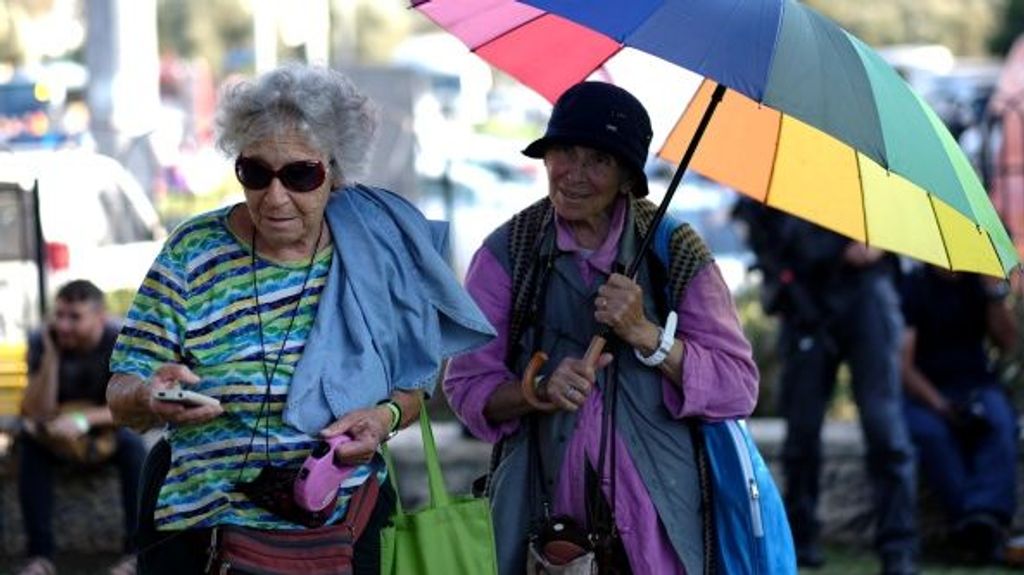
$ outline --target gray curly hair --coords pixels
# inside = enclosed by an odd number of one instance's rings
[[[379,122],[379,109],[368,97],[361,93],[346,75],[326,67],[288,64],[256,77],[227,87],[222,93],[216,117],[217,146],[229,156],[233,157],[252,144],[286,130],[296,130],[310,139],[310,144],[319,149],[328,157],[331,165],[332,187],[338,187],[348,180],[364,175],[372,152],[374,138]]]

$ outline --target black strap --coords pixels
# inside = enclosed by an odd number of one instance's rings
[[[714,501],[713,488],[710,475],[710,466],[701,422],[695,418],[689,418],[687,422],[690,432],[697,468],[701,499],[701,513],[703,525],[703,537],[704,575],[715,575],[718,570],[716,549],[718,545],[717,536],[714,519]]]
[[[553,209],[548,199],[544,198],[518,214],[508,222],[507,251],[509,259],[512,304],[510,312],[506,357],[506,365],[514,371],[522,352],[520,341],[527,328],[530,317],[538,317],[529,312],[538,308],[538,295],[544,291],[540,287],[539,275],[548,273],[553,262],[554,250],[553,234],[545,233],[553,219]],[[542,251],[547,254],[544,264],[539,266],[537,257]]]
[[[551,499],[547,484],[547,476],[543,461],[543,457],[540,452],[539,433],[539,422],[537,416],[532,414],[527,417],[526,423],[528,427],[529,438],[527,447],[528,451],[528,479],[530,483],[529,505],[532,513],[534,502],[540,499],[542,512],[540,517],[531,517],[531,534],[538,533],[543,522],[551,517]]]
[[[585,497],[588,526],[592,533],[599,538],[613,539],[617,533],[615,518],[616,487],[617,483],[615,469],[617,453],[615,438],[615,430],[617,426],[618,375],[615,366],[617,362],[613,361],[605,370],[604,403],[600,434],[600,443],[597,468],[597,481],[588,483],[585,493]],[[601,478],[607,467],[612,467],[609,471],[609,498],[605,499],[601,489]],[[616,355],[621,347],[618,342],[610,338],[606,346],[607,351]]]
[[[516,372],[518,359],[522,356],[521,339],[528,326],[530,317],[538,317],[543,304],[539,295],[545,293],[541,286],[545,286],[557,256],[553,234],[542,233],[553,219],[553,209],[548,198],[543,198],[515,216],[508,222],[507,250],[510,260],[511,290],[512,304],[510,312],[505,362],[510,371]],[[487,472],[477,492],[488,497],[491,493],[493,475],[503,456],[505,439],[501,437],[492,448]],[[543,251],[542,265],[536,265],[538,261],[536,255]],[[539,337],[534,337],[535,345],[539,345]]]

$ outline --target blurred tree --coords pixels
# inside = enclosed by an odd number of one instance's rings
[[[356,13],[357,46],[356,50],[358,60],[365,63],[380,63],[388,60],[393,50],[412,29],[412,18],[410,13],[416,12],[407,8],[408,5],[401,2],[361,2]]]
[[[993,54],[1004,56],[1008,53],[1013,43],[1021,33],[1024,33],[1024,0],[1006,0],[998,19],[999,24],[989,42],[989,49]]]
[[[41,59],[67,57],[71,53],[81,48],[83,37],[80,28],[75,34],[69,30],[72,21],[82,17],[80,8],[82,0],[0,0],[0,62],[17,66],[34,63],[38,63]]]
[[[170,52],[187,58],[200,55],[206,58],[218,76],[227,71],[237,71],[238,65],[224,60],[234,52],[251,52],[254,40],[252,2],[248,0],[158,0],[158,32],[161,52]],[[332,61],[382,62],[387,60],[393,48],[409,31],[412,19],[405,0],[333,0],[331,4],[332,34]],[[278,53],[280,58],[302,58],[302,48],[287,48],[279,44]]]
[[[218,75],[224,71],[226,56],[233,50],[252,47],[253,29],[250,3],[240,0],[158,0],[158,40],[161,53],[172,53],[185,58],[200,56],[205,58]]]
[[[851,32],[872,46],[911,43],[936,43],[948,46],[957,56],[981,56],[989,52],[988,40],[997,28],[998,17],[1007,2],[1021,4],[1021,0],[806,0],[807,4],[838,22]],[[1017,26],[1024,26],[1018,16]]]
[[[15,64],[20,64],[23,60],[24,56],[18,32],[15,16],[10,6],[6,3],[0,3],[0,62]]]

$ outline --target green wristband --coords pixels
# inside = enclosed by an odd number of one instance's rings
[[[392,401],[385,404],[392,413],[392,423],[390,427],[390,431],[395,432],[401,423],[402,416],[401,409],[396,403]]]
[[[74,412],[69,415],[78,428],[81,433],[87,433],[91,427],[89,422],[85,414],[81,412]]]
[[[398,403],[391,399],[379,401],[377,405],[383,405],[388,408],[392,415],[392,421],[389,429],[389,433],[394,434],[399,428],[402,422],[403,414],[401,407]]]

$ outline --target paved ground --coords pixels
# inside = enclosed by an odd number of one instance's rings
[[[803,570],[800,575],[870,575],[878,572],[878,565],[869,552],[839,548],[831,548],[827,551],[829,563],[825,568],[818,570]],[[58,567],[60,575],[103,575],[108,567],[116,561],[117,557],[113,555],[64,555],[59,558]],[[1009,575],[1022,572],[1006,569],[978,569],[947,567],[930,564],[925,564],[921,575]],[[21,558],[0,557],[0,575],[11,575],[21,563]]]
[[[57,564],[59,575],[103,575],[119,558],[115,555],[92,555],[66,554],[58,558]],[[0,557],[0,575],[13,575],[16,569],[23,565],[24,559],[20,557],[14,558]]]

